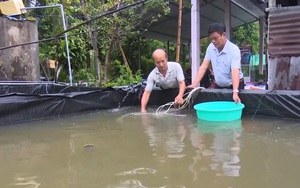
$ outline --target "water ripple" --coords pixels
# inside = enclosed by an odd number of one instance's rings
[[[156,172],[156,170],[155,169],[145,168],[137,168],[132,170],[126,171],[124,171],[120,173],[115,174],[119,176],[134,175],[142,175],[151,174],[155,174]]]
[[[30,177],[18,177],[17,176],[15,185],[20,186],[30,187],[34,188],[38,188],[41,184],[35,181],[35,180],[37,177],[38,176],[34,176]]]
[[[149,188],[143,185],[142,184],[139,180],[134,180],[134,179],[132,180],[127,180],[123,181],[118,185],[109,186],[108,188]]]

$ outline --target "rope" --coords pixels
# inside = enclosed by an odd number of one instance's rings
[[[187,107],[190,103],[190,101],[195,92],[202,89],[206,89],[203,87],[198,87],[196,88],[195,88],[191,91],[184,94],[183,97],[183,104],[179,106],[176,105],[175,102],[170,102],[160,106],[156,111],[156,115],[160,113],[167,113],[176,111],[181,110],[182,110]],[[164,112],[164,110],[167,106],[167,108]]]

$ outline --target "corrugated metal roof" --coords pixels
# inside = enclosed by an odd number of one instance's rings
[[[300,56],[300,6],[295,6],[291,7],[279,7],[270,9],[268,22],[269,24],[268,29],[269,31],[268,50],[270,57],[289,57],[296,56],[296,57]]]

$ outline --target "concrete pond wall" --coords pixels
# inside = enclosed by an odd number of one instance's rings
[[[39,50],[38,44],[31,44],[12,48],[0,50],[0,81],[36,81],[40,80]],[[5,17],[0,17],[0,49],[4,47],[12,46],[13,45],[36,41],[38,40],[38,28],[37,22],[27,21],[19,21],[11,20]]]

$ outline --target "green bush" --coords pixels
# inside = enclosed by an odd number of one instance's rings
[[[131,85],[136,84],[142,80],[141,70],[138,70],[133,76],[133,78],[131,78],[131,70],[128,70],[124,64],[123,64],[118,60],[116,60],[116,65],[119,69],[119,77],[117,77],[117,78],[107,82],[103,84],[104,87],[108,87],[119,86]]]
[[[96,82],[96,77],[95,73],[89,72],[88,70],[84,69],[80,69],[76,72],[75,72],[73,81],[76,83],[81,82],[90,82],[88,83],[92,82],[92,83]]]

